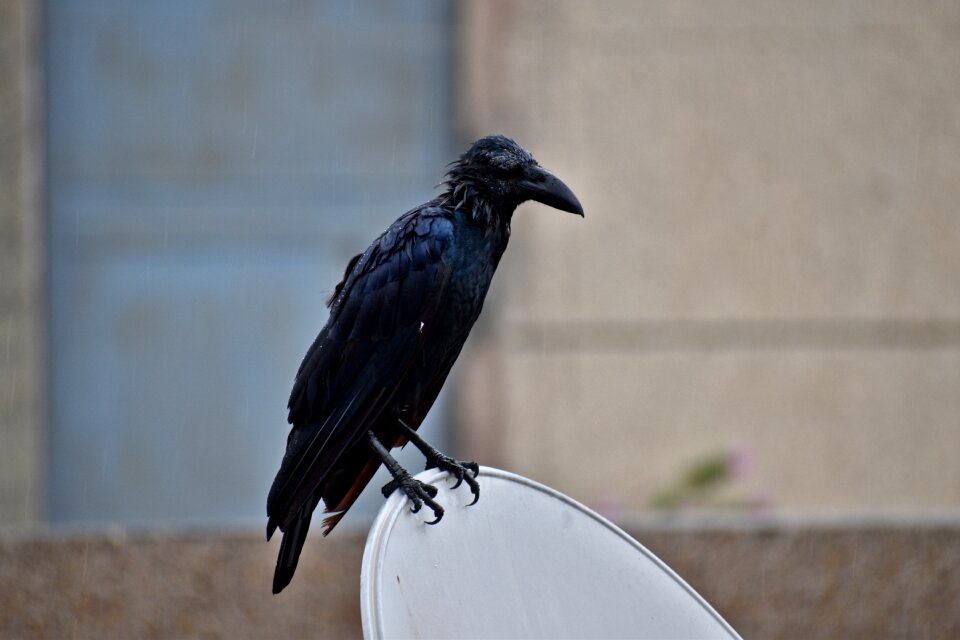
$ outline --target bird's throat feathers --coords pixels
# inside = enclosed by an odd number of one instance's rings
[[[506,202],[498,202],[495,198],[487,196],[475,185],[468,182],[455,182],[451,181],[446,182],[447,190],[440,198],[443,203],[453,209],[465,213],[475,223],[493,229],[504,226],[509,229],[510,221],[517,205]]]

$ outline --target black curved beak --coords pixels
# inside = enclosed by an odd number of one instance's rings
[[[558,178],[548,171],[540,167],[533,167],[528,170],[525,178],[519,181],[517,185],[518,191],[524,199],[531,199],[557,209],[584,216],[583,208],[574,193]]]

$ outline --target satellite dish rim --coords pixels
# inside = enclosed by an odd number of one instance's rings
[[[387,541],[400,515],[408,510],[408,498],[400,492],[395,491],[386,501],[378,513],[368,534],[362,558],[360,589],[361,617],[364,640],[382,640],[388,637],[383,628],[382,614],[376,596],[381,591],[384,559]],[[548,495],[594,520],[628,543],[661,570],[665,575],[673,580],[721,626],[732,638],[741,639],[739,635],[715,609],[674,571],[654,554],[623,530],[601,515],[563,493],[525,477],[493,467],[479,466],[479,477],[499,478]],[[448,474],[435,468],[418,473],[414,478],[429,484],[436,484]]]

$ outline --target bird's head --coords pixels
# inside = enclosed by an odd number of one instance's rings
[[[530,153],[521,147],[513,140],[501,135],[480,138],[457,160],[451,164],[446,181],[448,192],[457,206],[472,206],[476,216],[497,217],[503,214],[509,215],[520,204],[528,200],[533,200],[561,210],[583,216],[583,209],[576,196],[562,181],[539,165]]]

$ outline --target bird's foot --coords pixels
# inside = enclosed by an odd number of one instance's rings
[[[444,510],[434,499],[439,492],[436,487],[413,478],[405,470],[391,481],[382,487],[382,493],[386,499],[397,489],[402,490],[413,504],[410,512],[417,513],[425,503],[433,512],[435,519],[426,524],[436,524],[441,520],[444,514]]]
[[[455,489],[465,482],[466,482],[474,497],[472,502],[467,506],[471,506],[479,500],[480,488],[478,482],[474,479],[478,476],[479,468],[477,462],[460,461],[438,452],[435,453],[427,456],[426,469],[436,468],[449,473],[457,479],[456,484],[451,489]]]

